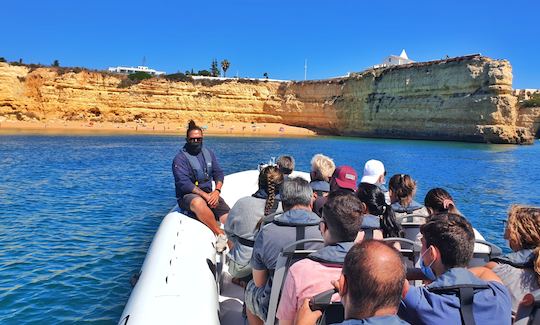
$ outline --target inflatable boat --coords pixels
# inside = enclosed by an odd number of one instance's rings
[[[244,292],[242,288],[232,283],[224,260],[225,254],[216,254],[214,234],[202,223],[181,213],[176,206],[163,219],[149,248],[138,278],[118,323],[120,325],[175,324],[244,324],[242,313]],[[259,170],[250,170],[226,175],[221,195],[231,208],[237,200],[256,192]],[[494,249],[489,243],[482,244],[483,237],[475,231],[479,242],[475,246],[475,257],[479,258],[479,264],[486,261],[480,255],[492,253]],[[309,173],[295,172],[290,176],[295,177],[299,176],[309,180]]]

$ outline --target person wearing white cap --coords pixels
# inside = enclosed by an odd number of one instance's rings
[[[385,181],[386,171],[384,165],[381,161],[372,159],[367,161],[364,168],[363,175],[361,179],[361,183],[367,183],[371,184],[376,185],[383,191],[387,204],[390,204],[390,199],[389,192],[385,185]]]

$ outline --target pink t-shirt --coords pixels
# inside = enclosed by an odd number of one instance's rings
[[[276,316],[280,320],[294,320],[297,312],[305,298],[310,298],[322,292],[334,288],[330,281],[339,279],[342,268],[340,267],[323,264],[306,258],[299,261],[291,266],[287,275],[282,292],[281,297]],[[339,295],[335,294],[332,298],[332,301],[340,301]]]

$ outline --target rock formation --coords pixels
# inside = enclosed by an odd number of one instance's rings
[[[310,128],[323,133],[377,137],[413,138],[499,143],[532,143],[531,127],[539,118],[534,112],[523,112],[527,118],[520,117],[516,95],[512,93],[512,76],[510,62],[478,56],[467,56],[458,58],[368,70],[348,77],[316,81],[296,82],[278,82],[240,79],[175,82],[160,78],[149,79],[128,87],[123,86],[124,77],[107,73],[86,71],[71,72],[67,69],[43,68],[32,69],[25,66],[14,66],[0,62],[0,116],[12,119],[107,121],[121,123],[137,120],[148,122],[184,122],[192,118],[205,123],[212,121],[275,122]]]

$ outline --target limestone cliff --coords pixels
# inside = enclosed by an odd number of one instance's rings
[[[208,80],[173,82],[160,78],[150,79],[129,87],[122,87],[122,76],[90,71],[69,72],[52,68],[31,68],[0,63],[0,115],[12,119],[111,121],[120,123],[136,120],[151,122],[184,122],[192,118],[205,123],[214,121],[277,122],[310,128],[327,133],[376,137],[420,138],[500,143],[529,143],[533,140],[529,129],[520,124],[516,95],[512,94],[512,76],[510,63],[477,56],[459,58],[369,70],[344,78],[302,82],[278,82],[229,79],[225,81]]]

